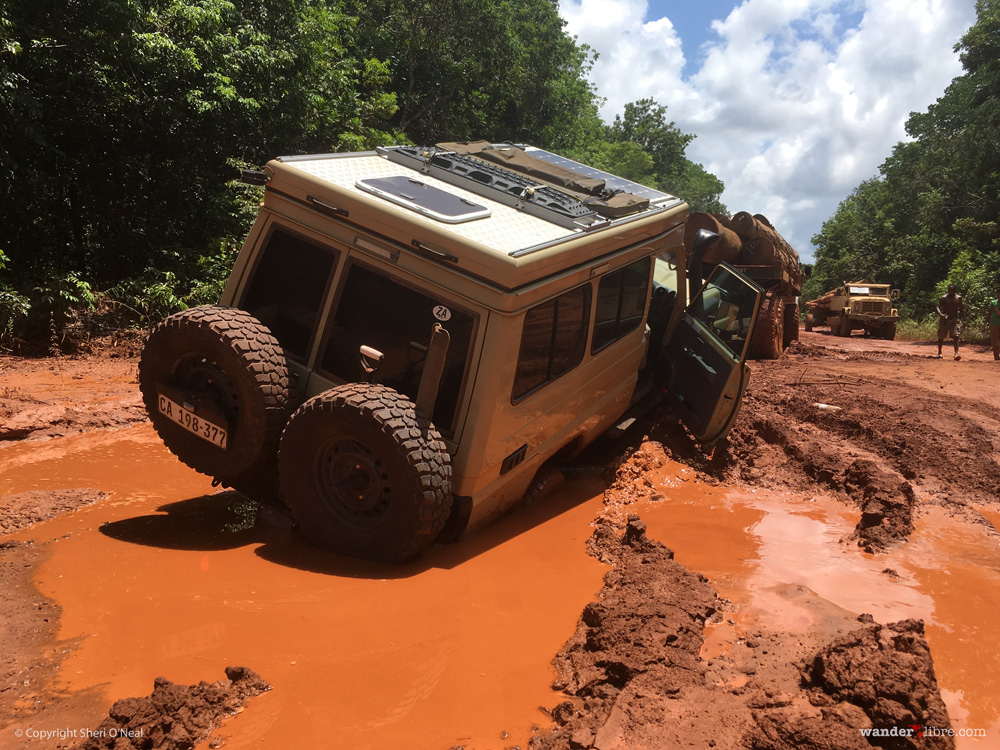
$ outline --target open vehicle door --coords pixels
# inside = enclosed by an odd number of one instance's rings
[[[727,434],[737,414],[750,371],[745,362],[764,290],[726,264],[719,264],[688,308],[666,346],[664,354],[669,364],[667,388],[667,402],[703,446],[710,446]]]

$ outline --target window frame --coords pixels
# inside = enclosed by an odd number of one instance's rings
[[[651,255],[647,255],[613,270],[597,279],[597,289],[595,294],[593,330],[591,336],[590,354],[593,356],[619,341],[638,328],[647,315],[650,299],[650,280],[652,276],[653,264],[653,259]],[[646,276],[642,294],[643,307],[636,323],[626,329],[622,329],[622,316],[626,275],[629,269],[642,263],[646,264]],[[612,319],[606,319],[606,323],[614,322],[614,333],[611,338],[597,346],[596,340],[601,323],[598,319],[600,304],[601,286],[615,275],[619,275],[617,306],[616,316]]]

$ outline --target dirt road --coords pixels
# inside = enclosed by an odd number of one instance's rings
[[[989,353],[963,348],[963,361],[929,359],[921,345],[836,338],[810,333],[780,361],[756,363],[749,392],[731,439],[708,457],[697,451],[669,413],[655,414],[618,445],[600,446],[569,468],[566,489],[462,543],[439,546],[406,567],[379,566],[311,551],[286,528],[256,524],[253,506],[179,465],[161,445],[137,406],[133,360],[0,360],[0,643],[0,748],[56,748],[109,739],[109,729],[170,706],[141,726],[149,748],[181,730],[193,742],[194,724],[175,720],[215,691],[183,693],[180,686],[221,679],[226,666],[249,666],[273,689],[249,700],[240,713],[212,732],[217,719],[205,719],[199,747],[243,747],[573,748],[1000,747],[1000,624],[1000,503],[1000,369]],[[149,695],[158,676],[170,679],[142,710],[126,702],[113,710],[119,724],[101,724],[115,700]]]

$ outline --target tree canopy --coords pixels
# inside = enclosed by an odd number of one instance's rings
[[[686,197],[696,209],[716,209],[723,183],[684,156],[693,136],[682,133],[666,118],[666,107],[650,100],[633,103],[610,127],[599,119],[600,98],[586,77],[597,54],[566,34],[554,0],[0,0],[0,210],[7,226],[0,240],[0,293],[19,292],[22,310],[41,299],[89,299],[81,290],[139,283],[182,305],[182,287],[207,271],[222,275],[253,218],[258,196],[236,181],[241,167],[260,165],[282,154],[359,150],[392,143],[425,143],[470,138],[531,143],[579,158]],[[0,295],[0,335],[14,307]]]

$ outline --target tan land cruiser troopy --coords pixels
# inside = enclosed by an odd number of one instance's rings
[[[705,232],[689,254],[683,242],[688,207],[682,200],[535,148],[478,142],[380,148],[375,152],[281,157],[247,178],[266,185],[261,210],[239,256],[219,304],[177,312],[153,330],[141,357],[140,386],[148,413],[165,444],[187,465],[255,498],[281,497],[305,535],[320,546],[351,555],[398,562],[413,556],[439,537],[453,539],[490,521],[518,502],[546,462],[571,458],[598,436],[664,397],[698,440],[710,445],[725,434],[735,416],[749,373],[745,360],[762,290],[723,263],[702,288],[699,257],[715,236]]]

